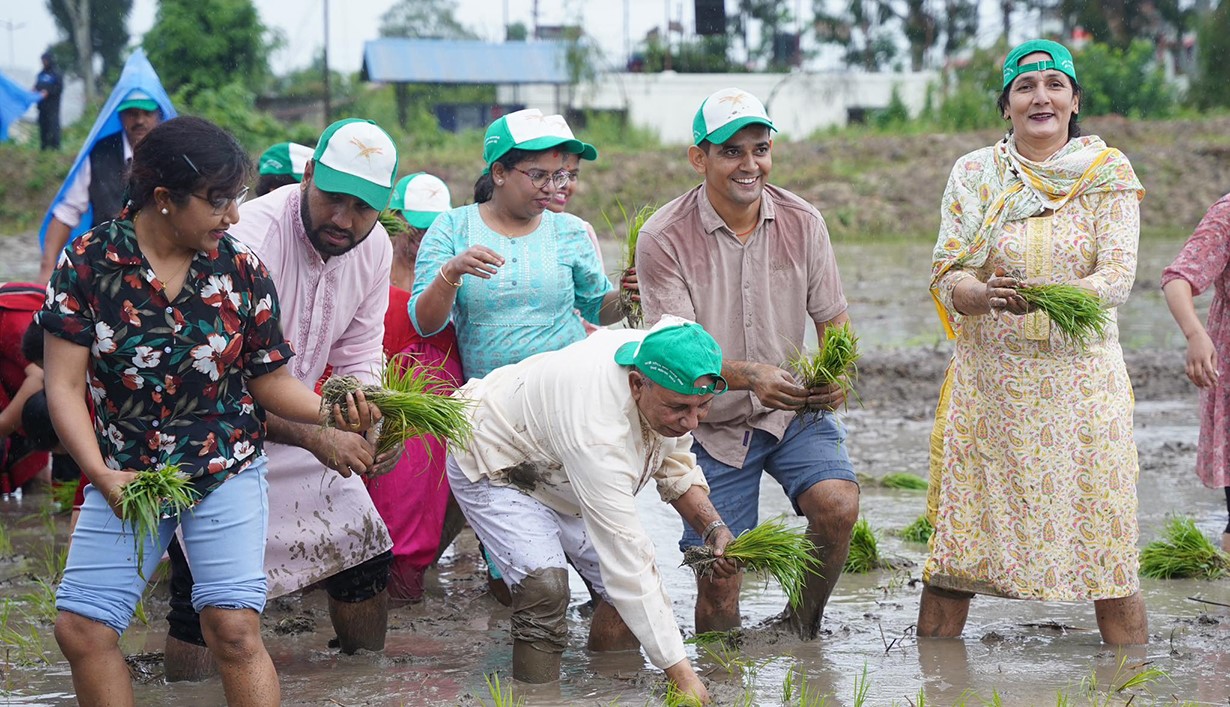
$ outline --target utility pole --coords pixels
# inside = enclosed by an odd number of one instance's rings
[[[14,51],[14,39],[13,39],[15,30],[20,29],[26,25],[24,22],[18,23],[8,20],[0,20],[0,23],[8,29],[9,36],[10,56],[10,67],[15,67],[16,65]]]
[[[323,0],[324,16],[323,71],[323,81],[324,95],[323,99],[324,125],[326,127],[330,124],[331,106],[331,99],[329,53],[329,0]]]

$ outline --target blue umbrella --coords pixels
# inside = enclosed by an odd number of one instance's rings
[[[41,100],[41,95],[36,92],[30,91],[17,84],[0,72],[0,142],[7,141],[9,126],[18,119],[34,104]]]
[[[89,157],[91,151],[98,141],[123,130],[116,107],[135,91],[142,91],[157,103],[161,109],[163,120],[169,120],[177,114],[153,67],[149,62],[143,49],[136,49],[126,62],[122,74],[103,107],[61,187],[54,198],[44,219],[39,233],[40,247],[44,244],[46,231],[54,209],[64,198],[66,192]],[[93,221],[91,208],[86,211],[80,223],[72,232],[69,241],[88,230]]]

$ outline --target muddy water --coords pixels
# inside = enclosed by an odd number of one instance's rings
[[[1080,683],[1095,678],[1102,687],[1120,681],[1146,663],[1170,674],[1143,691],[1114,698],[1109,704],[1169,704],[1172,697],[1197,704],[1226,705],[1230,694],[1230,608],[1190,600],[1191,596],[1230,605],[1230,581],[1143,581],[1152,637],[1148,646],[1121,654],[1100,646],[1091,605],[975,599],[963,640],[919,642],[912,637],[925,546],[904,542],[891,533],[913,521],[925,508],[923,493],[885,489],[868,482],[863,489],[862,512],[881,536],[881,553],[914,563],[905,569],[843,576],[827,612],[823,637],[808,644],[753,627],[777,614],[785,601],[777,588],[749,580],[743,595],[745,642],[734,674],[713,657],[698,657],[717,704],[781,705],[783,681],[790,670],[806,674],[811,691],[830,694],[830,705],[851,705],[865,670],[868,705],[916,704],[921,689],[928,705],[982,704],[997,694],[1004,705],[1054,705],[1059,691],[1085,705]],[[491,705],[483,675],[497,672],[506,677],[511,661],[508,612],[484,594],[472,536],[467,531],[430,578],[424,603],[392,611],[387,649],[380,655],[341,656],[325,647],[332,635],[321,591],[271,602],[264,618],[265,640],[281,677],[286,705]],[[838,244],[852,315],[870,353],[868,363],[889,358],[895,365],[868,365],[868,376],[901,377],[898,388],[868,381],[864,407],[847,413],[850,450],[859,472],[876,478],[895,471],[925,475],[930,405],[939,381],[932,368],[944,354],[925,284],[929,243]],[[1173,377],[1139,400],[1135,424],[1142,465],[1139,488],[1142,541],[1152,538],[1170,512],[1193,514],[1206,535],[1216,538],[1225,519],[1224,497],[1202,488],[1191,471],[1197,434],[1194,394],[1181,380],[1181,342],[1156,290],[1157,274],[1180,242],[1145,242],[1137,291],[1119,316],[1125,346]],[[584,588],[575,580],[564,679],[555,686],[515,689],[528,705],[660,705],[661,676],[638,654],[595,656],[585,650]],[[158,657],[165,628],[164,592],[156,589],[149,600],[150,626],[135,624],[121,641],[127,655],[144,654],[136,694],[140,705],[222,705],[221,683],[163,685]],[[69,671],[45,626],[41,627],[48,664],[29,667],[15,665],[26,652],[10,649],[4,664],[3,701],[12,704],[72,705]],[[0,502],[0,516],[26,560],[0,560],[0,593],[23,601],[34,586],[25,572],[37,573],[47,532],[35,514],[46,497],[27,496],[24,500]],[[685,633],[690,633],[694,584],[689,572],[678,567],[679,518],[650,491],[639,499],[643,522],[657,543],[660,570]],[[785,499],[771,483],[764,486],[760,505],[762,518],[789,511]]]

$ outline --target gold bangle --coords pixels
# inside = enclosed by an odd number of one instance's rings
[[[453,282],[448,279],[443,272],[443,267],[442,265],[438,271],[438,276],[447,284],[454,288],[460,288],[463,284],[460,282]]]

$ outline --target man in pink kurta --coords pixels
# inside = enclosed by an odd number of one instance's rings
[[[395,147],[385,132],[370,121],[346,120],[327,128],[300,184],[288,185],[244,205],[230,233],[252,249],[267,267],[275,283],[283,316],[283,335],[296,351],[288,366],[295,377],[313,388],[329,365],[333,375],[354,375],[364,382],[377,383],[383,364],[384,317],[388,304],[392,247],[387,233],[375,218],[388,202],[397,163]],[[387,587],[392,541],[358,474],[395,465],[398,456],[375,458],[375,444],[356,432],[299,425],[268,415],[267,455],[270,511],[265,558],[269,597],[278,597],[321,581],[329,596],[330,614],[342,651],[383,648],[387,617]],[[176,591],[173,580],[171,629],[167,653],[168,675],[198,676],[171,664],[182,658],[197,660],[192,644],[200,644],[175,616]]]

